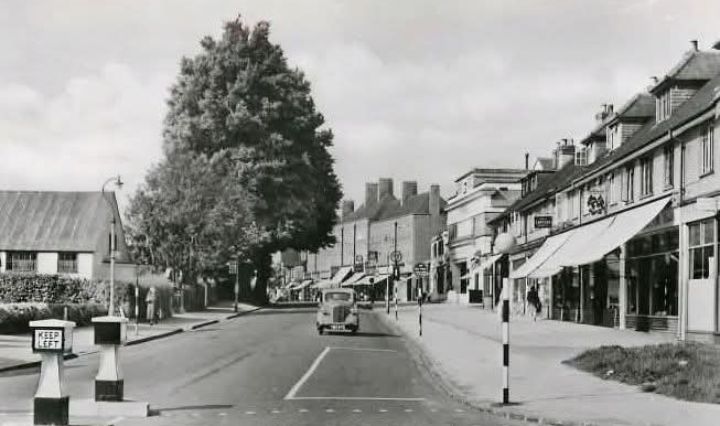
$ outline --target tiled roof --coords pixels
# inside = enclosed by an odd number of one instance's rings
[[[503,216],[513,211],[518,211],[545,197],[565,188],[575,181],[610,164],[630,155],[656,139],[666,135],[668,131],[677,128],[711,108],[720,96],[720,73],[711,80],[701,87],[696,94],[674,111],[671,117],[658,123],[653,118],[644,125],[624,143],[619,147],[587,166],[576,166],[572,164],[567,165],[557,172],[551,175],[532,192],[516,202],[508,208]]]
[[[100,192],[42,192],[20,191],[0,191],[0,250],[55,251],[69,251],[94,252],[107,234],[110,212],[108,204]],[[113,193],[109,192],[106,195],[117,211],[116,199]]]
[[[712,106],[720,94],[720,74],[700,88],[696,94],[675,110],[669,118],[657,123],[654,118],[642,127],[618,148],[610,152],[596,161],[587,168],[588,173],[599,169],[611,163],[629,155],[656,139],[666,134],[670,130],[680,126],[699,115]]]
[[[552,170],[553,168],[554,162],[553,158],[543,157],[538,157],[535,162],[540,164],[542,170]]]
[[[418,195],[410,196],[404,203],[394,197],[390,196],[385,197],[369,209],[364,205],[346,217],[343,221],[346,222],[367,219],[374,221],[380,221],[396,217],[417,214],[429,214],[429,191]],[[446,201],[441,198],[440,203],[441,210],[446,206]]]
[[[720,72],[720,52],[712,51],[698,51],[692,50],[685,54],[678,64],[669,71],[650,91],[653,91],[664,85],[669,80],[707,80],[712,78]]]
[[[624,118],[650,118],[655,116],[655,110],[656,106],[655,97],[647,93],[638,93],[618,111],[618,116]]]

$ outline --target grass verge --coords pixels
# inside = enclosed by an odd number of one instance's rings
[[[563,362],[581,370],[589,372],[604,379],[614,380],[633,385],[639,385],[645,391],[658,393],[689,401],[720,403],[720,346],[697,343],[668,343],[665,344],[626,348],[618,346],[604,346],[586,351],[574,358]]]

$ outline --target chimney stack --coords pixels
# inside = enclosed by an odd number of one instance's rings
[[[437,184],[433,184],[430,186],[429,197],[429,205],[428,205],[430,217],[431,229],[430,228],[431,235],[437,235],[441,231],[442,223],[440,214],[441,207],[440,186]]]
[[[365,207],[372,207],[377,204],[378,196],[378,184],[373,182],[369,183],[366,183],[365,200]]]
[[[693,51],[697,51],[699,50],[698,45],[698,40],[692,40],[690,41],[691,45]]]
[[[402,184],[402,202],[404,203],[412,196],[417,195],[417,181],[403,181]]]
[[[556,151],[556,165],[558,170],[562,168],[566,165],[570,163],[574,163],[575,159],[575,152],[576,148],[574,144],[572,139],[564,138],[560,144],[559,142]]]
[[[394,197],[393,186],[393,178],[379,178],[379,184],[378,201],[381,200],[387,196]]]
[[[530,155],[527,151],[525,154],[525,170],[529,170],[529,155]]]
[[[344,200],[342,204],[342,218],[344,219],[354,212],[354,201],[352,200]]]

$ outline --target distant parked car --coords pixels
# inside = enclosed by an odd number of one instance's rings
[[[323,334],[324,330],[335,331],[348,331],[354,334],[359,330],[359,315],[357,309],[357,303],[356,294],[353,289],[339,289],[326,289],[322,291],[316,318],[316,326],[319,334]]]

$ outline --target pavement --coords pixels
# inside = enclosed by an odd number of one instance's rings
[[[357,334],[318,334],[315,328],[315,308],[286,308],[282,309],[264,309],[234,318],[146,343],[123,348],[120,359],[128,398],[149,402],[153,416],[145,418],[116,418],[93,419],[94,424],[135,425],[407,425],[521,425],[515,421],[490,415],[454,400],[436,386],[422,365],[415,363],[404,338],[396,333],[379,319],[384,313],[377,310],[361,310],[360,329]],[[4,417],[28,415],[38,376],[37,368],[0,373],[0,424]],[[93,378],[97,370],[98,354],[90,354],[66,362],[66,388],[71,398],[90,398],[93,391]],[[76,424],[86,419],[71,419]]]
[[[469,305],[443,304],[425,304],[422,309],[422,336],[419,336],[419,313],[417,307],[400,307],[397,321],[393,311],[388,315],[383,314],[384,322],[413,341],[413,351],[429,365],[435,380],[458,399],[471,406],[500,415],[536,423],[598,425],[717,425],[720,417],[720,405],[689,402],[651,393],[644,393],[637,387],[599,378],[561,363],[588,349],[604,345],[636,346],[675,341],[675,336],[669,333],[645,333],[548,320],[533,321],[529,318],[512,318],[510,326],[510,406],[499,405],[502,399],[502,355],[501,324],[499,314]]]
[[[147,323],[141,323],[137,325],[131,320],[128,324],[128,345],[138,344],[196,328],[211,324],[224,319],[234,314],[233,306],[228,302],[223,302],[205,310],[196,312],[176,313],[173,317],[165,319],[151,326]],[[41,357],[31,351],[31,335],[27,334],[0,334],[0,372],[31,367],[37,365]],[[93,343],[94,336],[92,326],[74,328],[73,337],[73,353],[70,358],[97,352],[99,348]],[[237,306],[240,312],[245,312],[257,309],[255,306],[241,303]]]

